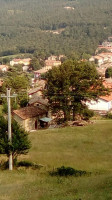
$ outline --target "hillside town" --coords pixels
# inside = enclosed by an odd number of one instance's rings
[[[44,90],[46,86],[46,80],[41,78],[41,75],[46,73],[50,70],[61,65],[61,58],[63,58],[65,56],[63,55],[56,56],[52,55],[45,59],[44,61],[44,65],[41,69],[37,70],[36,71],[32,70],[30,64],[32,59],[30,58],[14,58],[14,59],[10,61],[9,65],[0,65],[0,71],[4,76],[9,70],[9,73],[12,67],[13,67],[17,69],[20,65],[22,68],[22,73],[30,74],[31,73],[33,77],[34,78],[30,78],[30,86],[27,91],[28,102],[27,106],[24,107],[17,110],[13,110],[12,117],[27,131],[36,130],[43,127],[48,127],[49,125],[49,123],[52,119],[51,115],[49,111],[48,100],[44,98],[43,93]],[[5,81],[1,76],[0,85],[1,89]]]
[[[110,67],[111,69],[112,65],[112,37],[108,37],[108,40],[103,42],[101,45],[100,44],[96,50],[95,55],[90,58],[89,60],[90,62],[94,62],[98,67],[97,68],[98,71],[101,76],[105,77],[105,73],[106,69]]]
[[[112,105],[112,0],[0,0],[0,200],[112,200]]]
[[[57,116],[56,115],[52,115],[50,110],[49,107],[49,103],[47,98],[43,95],[46,90],[46,79],[42,77],[50,70],[59,66],[62,64],[62,59],[66,57],[63,55],[55,56],[57,55],[52,55],[50,56],[44,60],[44,66],[37,70],[36,71],[32,69],[31,64],[32,58],[15,58],[11,60],[10,61],[9,65],[0,64],[0,70],[2,74],[4,74],[11,70],[13,67],[17,70],[20,65],[22,68],[22,73],[28,74],[32,74],[31,78],[29,79],[30,83],[30,87],[28,88],[26,92],[27,94],[28,102],[26,106],[13,111],[12,114],[14,119],[27,131],[37,130],[38,129],[48,127],[53,124],[54,124],[55,119]],[[88,100],[84,102],[89,109],[100,114],[101,115],[105,115],[112,110],[112,81],[111,77],[109,78],[105,78],[105,73],[107,69],[108,68],[112,67],[112,39],[110,36],[107,41],[103,42],[102,45],[99,45],[96,51],[94,56],[92,56],[89,60],[89,62],[93,62],[96,64],[96,68],[99,74],[103,79],[103,86],[109,90],[109,94],[107,95],[101,96],[96,100]],[[5,80],[4,81],[1,77],[0,82],[1,89],[3,85]],[[81,60],[81,62],[88,62],[85,60]]]
[[[89,60],[90,62],[94,62],[96,64],[96,68],[99,74],[103,79],[104,80],[103,83],[104,86],[109,89],[110,93],[110,94],[105,96],[101,96],[98,100],[99,101],[90,101],[86,102],[86,105],[92,110],[97,111],[101,114],[104,114],[110,111],[111,113],[112,107],[112,80],[111,76],[108,78],[106,78],[106,70],[112,68],[112,37],[108,37],[107,41],[104,41],[101,45],[100,44],[96,50],[95,55],[90,58]]]

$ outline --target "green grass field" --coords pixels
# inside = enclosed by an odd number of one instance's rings
[[[44,130],[36,132],[32,132],[29,136],[32,142],[32,148],[27,156],[22,156],[18,159],[28,160],[44,166],[40,170],[38,169],[35,170],[31,169],[20,168],[11,172],[7,171],[0,171],[0,200],[111,200],[112,198],[112,120],[102,120],[95,123],[91,125],[83,127],[66,128],[60,129]],[[62,166],[66,166],[72,167],[79,170],[84,170],[92,174],[79,177],[68,177],[50,176],[48,171],[52,171],[55,167],[60,167]]]
[[[18,57],[19,58],[23,57],[25,57],[23,56],[28,57],[32,55],[29,53],[24,53],[26,54],[22,53],[24,54],[20,53],[18,54],[5,56],[1,56],[0,59],[5,59],[6,58],[10,59],[10,60]]]

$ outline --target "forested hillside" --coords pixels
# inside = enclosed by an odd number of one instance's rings
[[[38,53],[43,52],[53,54],[53,53],[58,54],[69,54],[72,52],[77,52],[81,54],[86,53],[93,54],[98,44],[100,43],[109,36],[112,35],[112,0],[48,0],[0,0],[0,56],[21,53],[27,52],[30,53]]]

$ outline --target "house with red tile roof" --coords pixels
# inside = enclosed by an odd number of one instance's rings
[[[52,60],[55,61],[59,58],[56,56],[52,55],[48,57],[48,60]]]
[[[110,111],[112,108],[112,93],[111,95],[103,96],[100,97],[97,101],[91,100],[92,101],[87,101],[86,104],[90,110],[92,110],[100,112],[105,112],[105,113]]]
[[[51,69],[54,67],[57,67],[61,65],[61,61],[57,60],[59,61],[55,60],[45,60],[45,67],[42,68],[42,69],[35,71],[34,72],[34,78],[36,79],[42,74],[46,73]]]
[[[34,97],[32,96],[36,94],[40,96],[42,95],[43,87],[42,86],[38,86],[38,87],[33,88],[28,91],[29,98],[30,98]]]
[[[61,65],[61,61],[57,60],[45,60],[45,66],[48,67],[55,67]]]
[[[112,52],[112,46],[107,46],[99,45],[96,51],[97,52],[104,49],[105,50],[108,52]]]
[[[40,129],[41,122],[42,124],[41,119],[46,118],[47,118],[48,112],[48,111],[39,107],[33,106],[29,106],[27,107],[26,107],[16,110],[13,111],[13,119],[18,122],[19,125],[23,127],[26,131],[37,130],[39,127]]]
[[[29,66],[30,64],[31,58],[26,58],[24,59],[14,59],[11,61],[10,62],[11,67],[12,66],[20,64],[25,66]]]
[[[86,104],[90,110],[92,110],[100,112],[104,112],[106,113],[112,109],[112,82],[108,82],[104,81],[103,84],[104,86],[110,90],[110,94],[109,95],[101,96],[99,97],[97,101],[94,100],[86,101]]]

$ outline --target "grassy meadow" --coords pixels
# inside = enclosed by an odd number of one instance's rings
[[[40,169],[31,169],[20,168],[11,172],[7,170],[4,171],[0,170],[0,200],[111,200],[112,198],[112,120],[100,120],[92,124],[84,127],[69,127],[57,129],[42,130],[40,131],[30,133],[29,137],[32,143],[32,147],[28,155],[19,157],[19,160],[28,160],[44,166]],[[87,175],[79,177],[70,176],[68,177],[50,176],[48,172],[53,170],[56,168],[62,166],[69,167],[73,167],[74,169],[88,171],[86,172],[91,172],[91,175]]]

